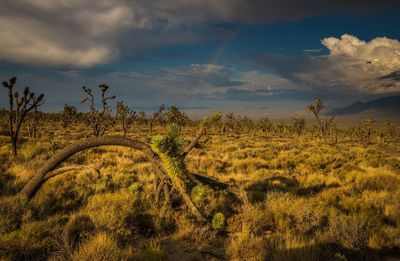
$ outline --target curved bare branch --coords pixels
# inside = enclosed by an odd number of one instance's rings
[[[93,173],[98,177],[99,177],[100,173],[101,172],[97,169],[93,167],[82,165],[70,165],[66,166],[56,169],[53,171],[46,174],[43,180],[44,182],[54,177],[64,173],[67,172],[77,170],[89,170]]]
[[[51,171],[55,170],[61,163],[73,155],[83,150],[95,147],[102,146],[109,146],[116,145],[120,146],[129,147],[133,149],[140,150],[144,152],[147,158],[152,164],[155,171],[159,176],[164,176],[165,174],[156,154],[154,154],[149,145],[140,141],[119,137],[97,137],[93,138],[90,138],[68,146],[63,149],[51,157],[42,167],[32,178],[21,191],[21,195],[28,199],[32,198],[45,180],[46,174]]]

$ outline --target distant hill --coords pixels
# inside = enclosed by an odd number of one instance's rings
[[[386,75],[379,78],[377,79],[381,80],[385,80],[400,81],[400,71],[395,71],[391,73]]]
[[[360,113],[369,110],[383,111],[387,111],[391,113],[400,113],[400,96],[391,96],[389,97],[385,97],[365,102],[358,101],[349,106],[340,108],[331,108],[328,112],[329,115],[351,115]]]

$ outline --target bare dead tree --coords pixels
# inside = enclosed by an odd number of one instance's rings
[[[9,122],[8,120],[9,135],[11,140],[13,157],[17,156],[18,139],[21,127],[25,121],[27,115],[30,111],[35,110],[44,103],[44,94],[37,95],[30,91],[29,87],[25,87],[22,97],[19,97],[19,92],[13,89],[15,85],[17,79],[15,76],[8,80],[3,82],[3,86],[8,89],[9,103]]]

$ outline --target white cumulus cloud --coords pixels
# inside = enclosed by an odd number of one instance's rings
[[[293,59],[286,57],[280,57],[268,56],[258,59],[263,63],[265,63],[272,67],[283,77],[297,84],[313,88],[319,90],[323,89],[334,92],[383,93],[391,93],[400,92],[400,81],[395,77],[388,77],[400,71],[400,41],[383,37],[378,37],[368,41],[364,41],[354,36],[347,34],[343,34],[340,38],[330,37],[321,40],[321,43],[328,49],[329,54],[325,55],[311,56],[306,56],[299,59]]]
[[[324,46],[329,49],[331,58],[333,59],[338,58],[339,60],[341,56],[346,57],[350,59],[354,59],[354,62],[359,62],[360,65],[369,65],[379,73],[383,73],[400,69],[400,41],[383,37],[378,37],[368,42],[363,41],[352,35],[344,34],[340,39],[332,37],[326,38],[321,41]]]

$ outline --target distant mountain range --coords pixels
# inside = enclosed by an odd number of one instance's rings
[[[366,102],[359,101],[354,103],[349,106],[340,108],[331,108],[328,112],[329,115],[351,115],[360,113],[369,110],[387,111],[391,113],[399,113],[400,116],[400,96],[392,96],[380,98]]]

